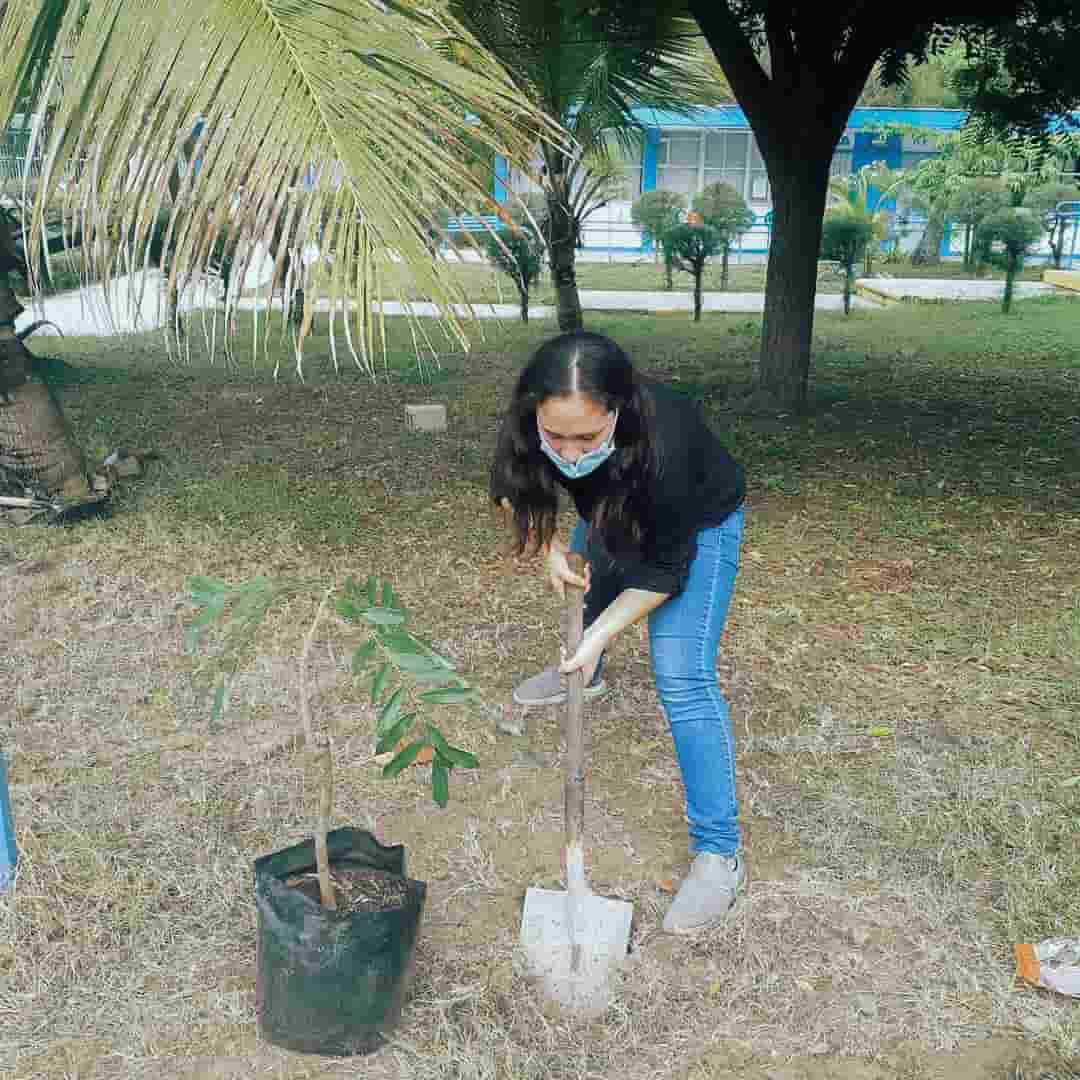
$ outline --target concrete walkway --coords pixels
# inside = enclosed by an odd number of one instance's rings
[[[159,329],[165,321],[164,278],[157,270],[136,276],[139,291],[133,294],[131,276],[115,278],[107,295],[100,285],[47,297],[32,305],[15,323],[20,330],[39,318],[48,319],[67,336],[110,336]],[[880,309],[886,303],[909,299],[936,300],[1000,300],[1003,282],[873,278],[857,282],[869,296],[853,296],[853,307],[864,310]],[[685,292],[629,292],[584,290],[579,294],[585,310],[650,312],[656,314],[691,314],[693,295]],[[760,314],[764,309],[764,293],[712,292],[703,295],[704,311]],[[181,310],[187,312],[220,304],[219,290],[213,283],[186,290],[181,299]],[[518,304],[475,304],[472,309],[478,318],[517,320],[520,314]],[[1064,292],[1046,284],[1023,282],[1017,284],[1017,298]],[[834,294],[817,294],[816,309],[824,311],[842,311],[842,296]],[[415,316],[435,317],[440,310],[432,303],[417,302],[409,305]],[[530,317],[538,319],[554,318],[554,307],[540,304],[530,309]],[[403,315],[407,305],[396,300],[383,303],[384,315]],[[262,298],[241,299],[239,307],[246,310],[266,307]],[[327,312],[330,304],[324,300],[317,305],[317,310]],[[467,315],[466,309],[458,306],[458,315]]]
[[[21,330],[36,320],[45,319],[54,324],[66,336],[114,336],[158,329],[164,324],[166,316],[164,297],[165,278],[159,271],[151,270],[144,274],[119,276],[113,279],[107,293],[101,284],[44,297],[40,301],[28,304],[27,309],[16,321],[16,331]],[[212,306],[217,303],[218,291],[211,284],[189,289],[180,298],[180,309],[186,312]],[[50,328],[42,328],[40,334],[56,333]]]
[[[1004,281],[985,280],[911,279],[877,277],[870,279],[858,279],[855,286],[864,296],[884,302],[919,301],[943,301],[1002,300],[1004,289]],[[1054,285],[1032,282],[1016,282],[1014,288],[1014,298],[1023,299],[1061,292]]]
[[[650,312],[656,314],[693,313],[693,297],[691,293],[671,292],[629,292],[581,290],[579,294],[583,310]],[[746,293],[703,293],[702,306],[704,312],[760,313],[764,312],[764,293]],[[394,301],[383,303],[383,313],[390,315],[405,315],[408,306],[416,316],[436,316],[440,310],[434,303],[416,302],[410,305]],[[519,318],[520,310],[517,304],[474,304],[474,310],[480,318]],[[843,308],[842,295],[818,294],[815,305],[818,310],[839,311]],[[530,318],[553,318],[556,310],[550,305],[530,306]],[[861,297],[852,296],[853,306],[865,309],[876,309],[882,305]],[[458,304],[455,309],[458,314],[465,314],[465,309]]]

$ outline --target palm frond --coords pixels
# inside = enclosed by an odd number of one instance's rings
[[[444,307],[449,338],[467,346],[466,332],[451,307],[465,298],[430,250],[432,220],[443,207],[453,214],[493,205],[483,179],[467,167],[477,147],[526,167],[538,139],[560,139],[560,133],[520,92],[497,61],[481,52],[467,31],[452,18],[410,1],[359,0],[349,5],[315,0],[208,0],[193,4],[149,4],[142,0],[97,0],[91,3],[10,0],[0,28],[0,39],[27,56],[4,63],[0,99],[13,101],[28,83],[27,71],[44,71],[38,83],[49,89],[64,55],[71,57],[62,92],[39,104],[54,113],[29,238],[33,266],[41,246],[44,209],[55,200],[106,283],[121,270],[151,265],[158,249],[167,251],[169,289],[177,289],[224,254],[232,261],[235,279],[267,248],[277,253],[268,298],[286,273],[304,278],[306,307],[299,321],[301,346],[320,292],[344,318],[350,347],[359,365],[372,373],[380,325],[369,306],[381,297],[387,265],[399,261],[411,274],[417,291]],[[49,10],[47,57],[34,51],[47,35],[20,28],[20,20]],[[469,66],[461,66],[442,47],[448,41],[468,43],[475,51]],[[308,243],[318,244],[325,270],[305,269],[299,254]]]

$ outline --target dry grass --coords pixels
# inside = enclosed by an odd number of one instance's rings
[[[616,691],[591,709],[590,871],[597,889],[634,901],[634,953],[603,1023],[560,1017],[515,967],[514,948],[525,887],[560,880],[559,717],[550,709],[529,715],[526,737],[510,738],[446,709],[446,734],[482,757],[479,775],[455,774],[449,809],[432,806],[423,769],[387,786],[371,761],[370,716],[346,671],[347,654],[325,634],[311,656],[318,714],[333,724],[339,749],[338,818],[408,844],[411,872],[431,887],[412,998],[396,1042],[371,1060],[342,1062],[285,1053],[258,1041],[254,1025],[253,858],[304,837],[316,810],[297,756],[274,751],[297,725],[294,658],[319,590],[272,615],[220,731],[211,729],[182,644],[184,578],[193,573],[290,575],[321,582],[370,571],[392,577],[418,625],[494,702],[554,651],[559,616],[532,563],[504,556],[502,524],[486,509],[483,484],[495,413],[520,355],[543,329],[496,331],[480,355],[452,361],[423,389],[403,373],[378,388],[356,381],[274,386],[258,375],[162,367],[148,340],[107,354],[85,341],[61,344],[71,367],[57,378],[84,444],[153,446],[164,456],[107,519],[68,530],[27,529],[0,536],[0,731],[10,761],[21,861],[17,888],[0,902],[0,1076],[13,1080],[166,1077],[574,1078],[1075,1080],[1080,1041],[1076,1006],[1013,981],[1012,942],[1074,932],[1080,923],[1079,789],[1061,783],[1080,772],[1079,460],[1071,443],[1080,325],[1068,305],[1022,305],[1023,330],[982,315],[877,313],[878,322],[825,320],[814,418],[757,423],[722,413],[727,384],[743,379],[754,336],[740,320],[710,319],[700,328],[629,318],[606,323],[653,368],[702,392],[752,472],[752,513],[723,668],[734,705],[751,888],[728,926],[692,942],[657,933],[667,899],[657,883],[686,869],[682,794],[639,633],[618,644],[610,668]],[[429,438],[403,432],[402,404],[419,397],[448,404],[450,433]],[[949,330],[948,370],[929,342]],[[1011,332],[1030,346],[1001,357]]]

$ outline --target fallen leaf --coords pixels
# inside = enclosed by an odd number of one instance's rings
[[[676,888],[673,878],[660,878],[656,880],[656,886],[660,892],[670,895],[674,895]]]

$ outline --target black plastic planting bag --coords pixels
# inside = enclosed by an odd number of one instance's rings
[[[343,827],[328,835],[329,860],[334,867],[383,870],[407,880],[408,898],[403,907],[381,912],[342,913],[329,911],[297,889],[285,885],[284,880],[315,868],[314,844],[312,840],[255,860],[258,921],[257,1007],[260,1034],[270,1042],[291,1050],[341,1056],[371,1052],[379,1047],[398,1022],[411,973],[415,946],[426,893],[426,884],[405,878],[405,847],[384,847],[367,831]]]

